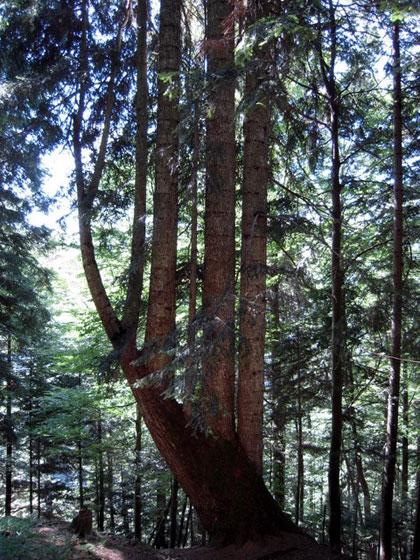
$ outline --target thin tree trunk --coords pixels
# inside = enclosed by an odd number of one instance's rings
[[[167,507],[165,489],[161,481],[159,479],[156,495],[156,533],[154,543],[155,548],[167,548],[166,527],[166,520],[169,510],[170,502]]]
[[[402,395],[402,410],[403,430],[401,456],[401,500],[402,534],[402,549],[401,560],[405,560],[408,556],[408,545],[407,541],[408,535],[407,527],[408,521],[408,477],[409,455],[408,440],[409,418],[408,384],[407,369],[406,367],[405,372]]]
[[[197,311],[197,287],[198,253],[198,173],[200,154],[199,122],[200,118],[198,100],[194,102],[194,121],[193,150],[191,176],[191,247],[190,262],[189,285],[189,310],[188,317],[189,321],[188,344],[190,352],[194,353],[194,348],[196,336],[196,327],[194,323]],[[194,361],[197,359],[191,359],[187,366],[185,385],[185,413],[189,419],[192,415],[192,403],[194,396],[195,386],[194,371],[199,365]]]
[[[416,495],[415,512],[414,533],[414,537],[411,555],[411,560],[419,560],[420,552],[420,435],[417,438],[417,454],[416,461],[417,465],[416,486]]]
[[[171,495],[170,521],[170,548],[174,548],[176,545],[177,529],[178,499],[178,493],[179,485],[177,479],[173,478],[172,480]]]
[[[235,247],[235,154],[234,97],[235,93],[233,29],[226,31],[227,19],[233,9],[230,0],[208,0],[206,40],[208,78],[209,82],[208,101],[209,109],[207,119],[205,231],[203,305],[206,322],[204,326],[206,354],[203,358],[204,392],[203,400],[208,424],[213,431],[224,439],[232,441],[234,437],[234,355]]]
[[[279,350],[278,352],[280,336],[280,318],[279,301],[278,284],[273,289],[272,307],[273,323],[273,340],[271,352],[272,358],[272,388],[273,410],[273,422],[274,426],[273,441],[273,482],[272,487],[273,495],[283,511],[285,504],[285,435],[286,417],[282,391],[283,387],[281,375]]]
[[[37,518],[39,519],[41,516],[41,467],[40,463],[41,459],[41,449],[40,440],[41,439],[37,438],[37,491]]]
[[[255,52],[259,64],[247,72],[245,88],[245,99],[256,96],[256,100],[247,111],[244,124],[244,165],[242,215],[241,271],[240,288],[240,333],[238,400],[238,432],[240,440],[249,458],[256,468],[258,473],[262,475],[263,465],[263,411],[264,377],[265,323],[265,302],[267,235],[267,191],[269,176],[269,143],[271,111],[269,97],[263,88],[267,88],[269,46]],[[248,26],[253,25],[259,19],[269,16],[270,3],[250,2],[249,9]]]
[[[34,487],[34,458],[33,443],[33,439],[31,435],[29,437],[29,512],[32,516],[33,512],[33,507]]]
[[[78,472],[78,476],[79,498],[79,505],[80,509],[84,507],[84,482],[83,465],[83,461],[82,444],[80,438],[77,443],[77,450]]]
[[[98,502],[97,523],[99,532],[104,530],[105,495],[104,484],[104,471],[103,448],[102,427],[102,423],[101,418],[99,418],[97,427],[98,441],[99,450],[98,451],[99,455],[98,460]]]
[[[32,516],[33,512],[34,483],[34,443],[32,434],[33,426],[33,367],[34,366],[30,365],[29,372],[29,416],[28,420],[29,436],[29,479],[29,512]]]
[[[184,539],[183,540],[183,544],[182,542],[184,548],[186,547],[188,538],[188,531],[192,522],[192,504],[190,503],[188,511],[185,529]]]
[[[6,381],[6,450],[5,477],[5,516],[11,516],[12,500],[12,484],[13,468],[12,464],[13,460],[13,429],[12,406],[12,360],[11,339],[11,335],[8,333],[7,342],[7,361],[6,370],[7,374]]]
[[[403,181],[402,158],[402,104],[400,54],[399,23],[395,22],[393,26],[393,69],[394,89],[393,93],[394,111],[394,204],[393,247],[393,300],[391,336],[392,342],[388,400],[386,438],[381,507],[380,534],[380,560],[392,560],[392,536],[393,532],[392,519],[394,485],[395,477],[396,449],[398,430],[398,414],[400,383],[401,331],[402,316],[403,262],[402,248],[403,244]]]
[[[188,498],[185,494],[185,497],[182,508],[178,536],[177,544],[178,548],[181,547],[182,541],[183,533],[185,518],[185,514],[187,506],[188,500]]]
[[[114,474],[112,454],[111,451],[107,451],[107,484],[108,488],[107,489],[109,510],[110,528],[112,534],[115,530],[115,518],[114,495],[114,480],[113,482]]]
[[[135,336],[141,303],[145,260],[146,197],[148,164],[148,143],[147,134],[149,122],[148,110],[149,96],[147,70],[147,44],[148,10],[148,0],[138,0],[137,9],[137,44],[136,61],[137,71],[136,84],[137,88],[135,101],[136,125],[135,189],[131,256],[127,292],[122,321],[122,328],[130,336]]]
[[[135,461],[135,487],[134,510],[134,520],[135,536],[140,542],[142,535],[142,492],[141,461],[142,439],[142,420],[140,407],[137,404],[136,427]]]
[[[335,10],[332,0],[329,0],[330,58],[329,65],[326,64],[321,51],[320,64],[329,104],[332,148],[331,157],[332,251],[331,261],[332,301],[331,360],[332,376],[332,414],[328,477],[329,487],[329,504],[330,508],[329,531],[330,547],[335,552],[341,552],[341,529],[342,525],[341,512],[340,472],[342,432],[342,398],[345,312],[343,295],[344,273],[342,265],[342,221],[340,169],[341,165],[339,142],[340,94],[337,88],[335,76],[335,66],[337,43],[337,26],[335,18]]]
[[[297,386],[298,392],[298,408],[296,421],[297,441],[297,484],[295,498],[295,523],[298,524],[303,522],[304,512],[304,469],[303,444],[303,431],[302,418],[303,414],[302,407],[301,384],[300,360],[298,356],[298,382]]]
[[[122,524],[124,535],[128,535],[130,531],[128,512],[127,499],[127,487],[123,469],[121,469],[121,510]]]

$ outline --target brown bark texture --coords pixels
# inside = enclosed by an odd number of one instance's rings
[[[239,333],[240,339],[239,362],[238,404],[238,434],[245,451],[261,475],[263,466],[263,414],[265,330],[267,219],[267,191],[269,170],[270,99],[266,90],[268,81],[270,49],[267,45],[264,49],[256,49],[255,62],[247,73],[245,89],[245,103],[249,103],[244,124],[244,155],[242,209],[242,227],[240,297],[240,318]],[[248,25],[254,24],[257,19],[268,16],[269,3],[252,2],[250,8],[250,14]]]
[[[174,346],[176,289],[175,277],[176,266],[177,215],[178,193],[178,135],[179,113],[178,104],[181,49],[180,0],[162,0],[160,17],[158,74],[158,104],[155,167],[154,213],[150,285],[145,340],[145,358],[151,371],[161,371],[171,362],[170,353]],[[168,383],[168,375],[162,386]]]
[[[386,437],[381,506],[380,533],[380,560],[392,560],[392,507],[395,477],[398,428],[398,413],[400,388],[402,301],[403,277],[403,189],[402,148],[402,105],[399,24],[398,22],[393,25],[393,118],[394,192],[393,249],[393,300],[391,334],[391,357],[387,413]]]
[[[225,27],[233,5],[227,0],[208,0],[206,39],[208,79],[208,99],[206,165],[205,246],[204,264],[203,309],[205,316],[205,342],[206,352],[203,358],[203,401],[208,424],[212,431],[227,440],[232,440],[234,435],[234,325],[235,241],[234,237],[235,219],[235,150],[234,97],[235,91],[233,30]]]

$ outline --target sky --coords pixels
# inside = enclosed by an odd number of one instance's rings
[[[43,189],[46,195],[57,198],[56,202],[50,206],[47,214],[39,210],[32,211],[29,219],[30,223],[36,226],[45,226],[54,231],[59,232],[61,229],[59,221],[64,218],[67,233],[74,236],[77,232],[77,217],[75,208],[71,208],[74,197],[65,195],[64,197],[62,191],[67,192],[69,184],[70,177],[74,167],[74,163],[72,155],[69,150],[59,148],[42,157],[42,167],[46,173],[43,182]]]

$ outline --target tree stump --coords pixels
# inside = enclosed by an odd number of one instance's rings
[[[83,507],[85,508],[81,508],[78,514],[72,521],[70,526],[70,530],[77,534],[80,538],[84,538],[92,532],[92,512],[90,509]]]

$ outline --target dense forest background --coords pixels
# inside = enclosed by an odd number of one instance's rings
[[[237,531],[205,518],[193,477],[178,455],[190,453],[199,474],[216,469],[215,458],[226,453],[226,463],[217,466],[220,479],[242,473],[241,453],[263,481],[279,507],[320,542],[353,558],[418,559],[420,482],[418,278],[419,270],[418,209],[418,15],[414,3],[340,0],[295,1],[173,0],[128,2],[7,0],[0,7],[0,352],[0,490],[2,515],[72,517],[81,506],[93,509],[97,530],[132,535],[158,548],[204,544],[216,533],[234,539]],[[182,404],[189,440],[183,435],[172,457],[165,430],[178,425],[170,403]],[[251,517],[257,533],[272,530],[263,514],[270,499],[253,485],[248,498],[261,494],[261,524]],[[153,415],[158,403],[171,420],[161,429]],[[53,184],[61,164],[72,166],[67,182]],[[216,441],[199,460],[194,441]],[[237,471],[229,472],[230,450],[240,446]],[[124,354],[134,339],[144,345],[141,353]],[[217,451],[220,440],[230,445]]]

